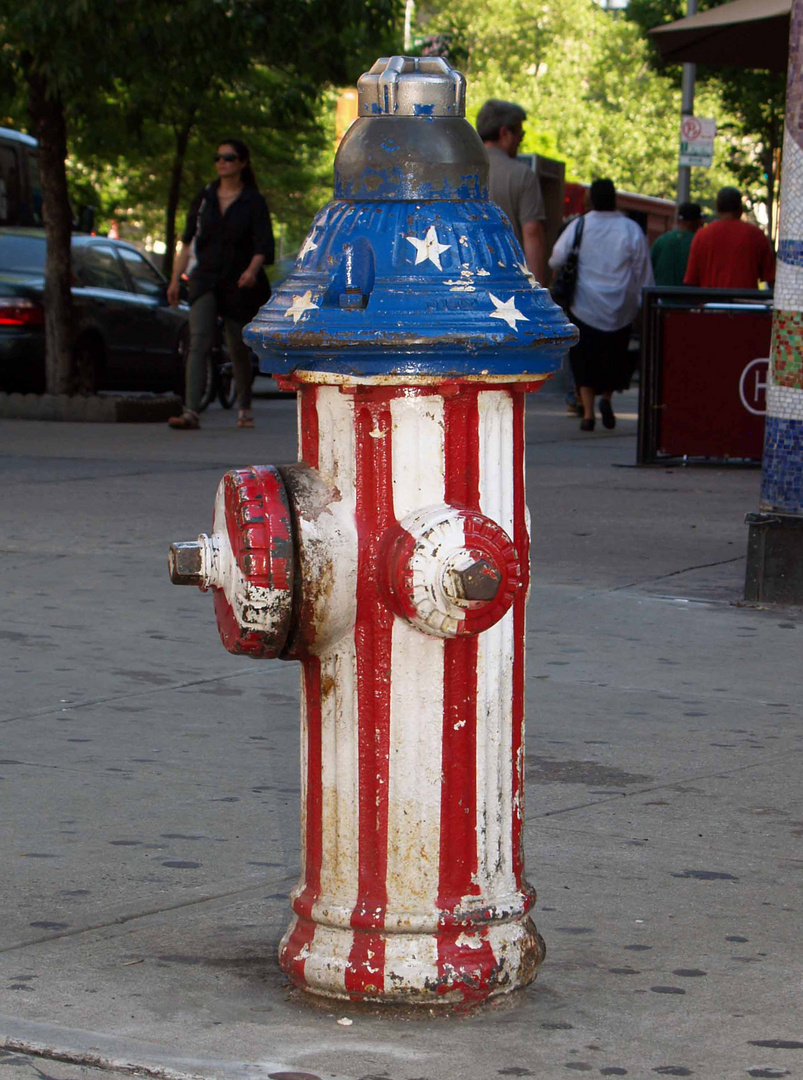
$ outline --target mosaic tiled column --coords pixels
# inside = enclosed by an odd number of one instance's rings
[[[760,512],[746,516],[750,528],[745,599],[772,602],[803,603],[803,47],[803,0],[794,0],[791,14],[790,47],[780,209],[778,261],[769,380],[766,397],[766,420]]]

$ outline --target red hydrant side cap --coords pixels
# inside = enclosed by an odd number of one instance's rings
[[[231,552],[229,569],[215,585],[214,601],[220,636],[228,651],[257,658],[273,658],[280,654],[285,645],[291,623],[294,569],[292,523],[286,490],[278,470],[271,466],[253,466],[247,469],[231,470],[222,480],[216,503],[215,530],[219,535],[226,531]],[[224,521],[219,520],[222,508]]]
[[[293,615],[294,555],[293,523],[286,489],[280,471],[272,466],[254,466],[228,472],[220,482],[216,495],[213,531],[211,535],[202,534],[197,540],[172,543],[169,554],[169,572],[174,585],[195,585],[205,592],[212,588],[219,631],[225,647],[231,652],[259,658],[277,658],[285,648]]]

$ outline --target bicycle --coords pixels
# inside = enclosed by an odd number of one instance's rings
[[[214,341],[207,356],[206,375],[204,389],[199,404],[198,412],[205,410],[216,397],[224,409],[231,409],[236,399],[236,386],[225,340],[223,317],[217,316]]]

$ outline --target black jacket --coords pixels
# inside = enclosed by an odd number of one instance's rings
[[[190,274],[189,299],[191,303],[203,294],[214,291],[217,297],[219,313],[246,323],[270,296],[270,287],[263,269],[258,275],[256,287],[249,289],[238,288],[237,282],[255,254],[265,255],[265,265],[274,261],[274,241],[269,211],[263,197],[256,187],[246,187],[221,216],[217,195],[220,181],[216,181],[200,192],[191,205],[182,239],[184,245],[195,241],[196,264]]]

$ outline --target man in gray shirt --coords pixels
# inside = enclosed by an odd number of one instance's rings
[[[545,213],[539,182],[534,172],[523,163],[515,160],[523,135],[523,122],[526,118],[526,111],[516,104],[490,98],[479,111],[476,123],[477,130],[486,147],[490,161],[489,192],[490,199],[501,207],[510,220],[517,238],[523,249],[528,267],[540,283],[544,280],[546,260],[546,243],[544,227]]]

